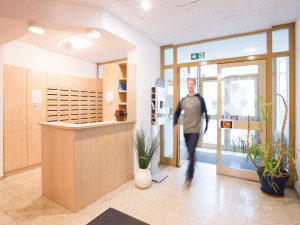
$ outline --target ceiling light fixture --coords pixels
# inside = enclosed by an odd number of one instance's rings
[[[150,1],[148,0],[142,0],[141,5],[144,10],[148,10],[150,7]]]
[[[41,34],[45,33],[45,30],[46,26],[38,22],[33,21],[29,21],[31,22],[28,22],[28,27],[29,31],[33,32],[34,33]]]
[[[74,36],[70,38],[66,41],[69,41],[72,45],[73,48],[79,50],[83,49],[89,46],[90,44],[90,42],[85,38],[83,38],[79,36]]]
[[[101,37],[101,33],[98,31],[94,29],[93,29],[89,30],[89,32],[87,33],[87,37],[95,39],[99,39]]]

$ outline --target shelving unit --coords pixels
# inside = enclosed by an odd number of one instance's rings
[[[152,87],[151,90],[151,124],[154,125],[160,125],[165,123],[166,112],[165,105],[165,100],[166,96],[165,92],[165,88],[159,87]]]
[[[117,81],[119,81],[118,83],[119,87],[118,92],[119,92],[120,102],[118,103],[119,107],[120,108],[125,110],[126,112],[127,110],[127,63],[125,62],[123,63],[119,63],[119,66],[121,71],[122,77]],[[122,84],[123,88],[121,90],[120,87]]]

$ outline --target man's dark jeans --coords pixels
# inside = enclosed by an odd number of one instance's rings
[[[197,145],[199,137],[199,133],[184,133],[184,136],[186,144],[188,150],[190,163],[189,164],[187,176],[187,179],[193,179],[194,171],[195,153],[195,149]]]

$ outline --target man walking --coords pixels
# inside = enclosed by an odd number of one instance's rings
[[[208,118],[206,106],[204,98],[198,93],[196,94],[194,90],[196,85],[196,80],[194,79],[188,78],[187,83],[187,87],[189,94],[181,100],[175,113],[174,118],[174,125],[173,130],[176,134],[178,127],[178,120],[180,116],[182,110],[184,110],[184,121],[183,125],[185,142],[188,150],[190,163],[188,168],[187,175],[185,183],[186,188],[188,189],[190,188],[194,173],[194,165],[195,149],[199,140],[201,123],[202,123],[203,114],[205,114],[206,121],[206,125],[204,130],[204,134],[206,133],[208,126]]]

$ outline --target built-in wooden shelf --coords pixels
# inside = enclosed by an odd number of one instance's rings
[[[127,105],[127,103],[126,102],[123,102],[119,103],[119,105]]]
[[[119,93],[126,93],[128,91],[124,90],[119,90]]]

